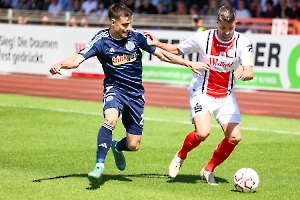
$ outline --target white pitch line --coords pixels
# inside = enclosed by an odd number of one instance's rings
[[[30,109],[34,109],[52,111],[56,112],[71,113],[81,114],[99,116],[103,116],[101,113],[97,112],[89,112],[85,111],[71,110],[60,108],[39,107],[35,106],[23,106],[8,104],[4,104],[0,103],[0,106],[3,107],[23,108]],[[296,132],[280,130],[273,130],[256,128],[244,127],[241,129],[245,130],[254,131],[271,132],[281,134],[287,134],[300,135],[300,132]],[[147,118],[146,116],[145,120],[160,122],[172,123],[187,124],[191,124],[191,122],[187,121],[172,120],[156,118]],[[220,127],[217,125],[211,125],[214,127]]]

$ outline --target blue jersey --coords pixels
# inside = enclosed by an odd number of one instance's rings
[[[109,86],[113,86],[119,89],[127,94],[131,96],[139,96],[144,94],[144,89],[142,83],[142,53],[140,49],[142,49],[150,53],[154,52],[156,48],[155,46],[150,46],[148,45],[146,36],[141,33],[137,31],[129,31],[128,37],[124,39],[116,39],[111,36],[108,28],[102,30],[97,33],[87,45],[87,46],[78,53],[87,59],[96,55],[102,66],[105,75],[104,84],[104,88]]]

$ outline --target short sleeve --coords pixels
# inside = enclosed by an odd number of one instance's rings
[[[103,38],[98,35],[100,34],[98,34],[94,36],[90,42],[88,42],[86,46],[77,53],[81,55],[86,59],[96,56],[98,53],[99,55],[99,48],[96,47],[100,47],[103,46],[99,43],[101,43],[101,38]]]
[[[238,49],[240,49],[240,61],[242,66],[244,66],[248,65],[252,66],[254,65],[253,60],[253,52],[252,45],[250,41],[250,40],[243,36],[242,35],[241,40],[238,44]]]
[[[152,46],[148,44],[148,40],[147,36],[146,36],[143,34],[139,32],[134,32],[134,33],[136,36],[139,47],[140,48],[143,50],[147,51],[148,53],[152,53],[156,50],[156,46]]]
[[[186,40],[185,40],[178,45],[178,49],[185,54],[194,53],[198,52],[200,48],[199,41],[200,34],[198,33],[195,34]]]

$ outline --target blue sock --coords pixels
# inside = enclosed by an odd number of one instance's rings
[[[129,149],[127,145],[127,141],[126,137],[122,138],[117,144],[116,149],[119,151],[133,151]]]
[[[112,126],[104,122],[98,133],[98,138],[97,142],[98,142],[96,159],[96,163],[104,163],[105,161],[106,156],[111,145],[112,141],[112,131],[114,128],[114,126]]]

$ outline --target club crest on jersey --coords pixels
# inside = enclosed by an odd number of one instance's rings
[[[132,62],[133,62],[137,59],[137,55],[136,52],[133,54],[129,54],[127,55],[125,54],[118,56],[112,58],[112,63],[115,67],[116,66],[127,63]]]
[[[128,51],[132,51],[135,47],[135,45],[132,41],[128,41],[125,46]]]
[[[222,57],[226,57],[226,52],[220,52],[220,55],[218,56]]]

